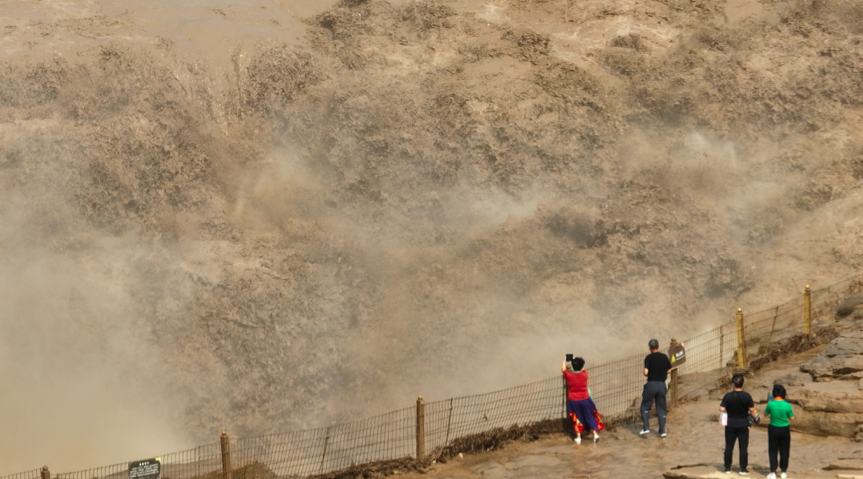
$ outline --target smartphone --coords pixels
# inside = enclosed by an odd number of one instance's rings
[[[571,362],[573,358],[573,354],[566,354],[566,360],[567,362]]]

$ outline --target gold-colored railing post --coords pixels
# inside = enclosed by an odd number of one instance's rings
[[[810,286],[806,284],[804,295],[804,308],[803,312],[804,320],[804,330],[807,335],[811,334],[811,293]]]
[[[416,454],[417,460],[422,461],[424,458],[424,402],[422,396],[418,396],[416,407],[416,416],[417,420],[416,425]]]
[[[47,465],[46,465],[42,467],[41,472],[41,479],[50,479],[50,473],[49,469]]]
[[[222,479],[231,479],[231,474],[232,470],[231,466],[230,447],[229,437],[225,431],[221,431],[220,442],[222,461]]]
[[[738,367],[745,368],[747,358],[744,334],[744,319],[742,309],[738,307],[736,316],[737,336],[737,351]]]
[[[678,398],[678,368],[673,366],[672,365],[671,374],[671,378],[669,391],[671,399],[671,404],[676,405]],[[675,338],[671,338],[669,350],[679,345]]]

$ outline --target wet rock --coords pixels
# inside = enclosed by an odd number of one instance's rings
[[[830,358],[821,357],[814,360],[809,364],[801,366],[801,371],[807,372],[817,381],[821,380],[842,379],[863,379],[863,362],[863,356],[858,356],[849,356]]]
[[[863,460],[859,459],[840,459],[836,461],[823,468],[825,470],[851,470],[858,471],[863,470]]]
[[[791,373],[781,377],[777,378],[773,381],[773,384],[780,384],[786,387],[786,388],[790,387],[803,386],[812,382],[812,376],[805,372],[799,372],[795,373]]]
[[[854,312],[855,308],[863,302],[863,295],[859,294],[855,294],[845,300],[836,306],[836,316],[841,318],[849,315]]]
[[[801,371],[809,373],[815,381],[821,381],[838,379],[851,380],[858,380],[863,379],[863,332],[857,331],[850,333],[846,333],[831,341],[827,348],[817,357],[808,364],[801,366]]]
[[[698,479],[715,477],[716,478],[726,477],[723,473],[721,466],[699,465],[692,466],[679,466],[676,468],[662,473],[665,479]]]
[[[863,414],[863,394],[838,391],[820,391],[803,388],[796,392],[796,397],[789,399],[793,403],[798,403],[804,410],[812,412],[853,413],[858,413]]]
[[[854,331],[856,332],[846,333],[830,342],[828,346],[821,354],[822,356],[831,357],[850,355],[856,355],[863,354],[863,331]]]
[[[863,414],[859,413],[836,413],[820,411],[809,411],[798,408],[795,411],[795,418],[790,422],[791,430],[817,436],[837,436],[849,438],[855,438],[859,431],[859,424],[863,423]],[[762,421],[763,425],[769,421]]]

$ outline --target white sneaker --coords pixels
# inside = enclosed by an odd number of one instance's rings
[[[782,478],[780,479],[787,479],[787,474],[784,472],[782,472],[780,477]],[[774,476],[775,478],[775,475]]]
[[[599,435],[597,434],[596,433],[593,437],[593,442],[596,443],[599,439]]]
[[[576,444],[580,444],[581,442],[581,438],[578,437],[574,439],[574,441]]]
[[[666,438],[667,437],[667,433],[664,432],[660,434],[661,439],[662,438]]]
[[[774,473],[770,473],[767,475],[767,479],[776,479],[776,474]]]
[[[644,429],[638,434],[643,435],[645,435],[650,433],[650,430],[648,429]]]

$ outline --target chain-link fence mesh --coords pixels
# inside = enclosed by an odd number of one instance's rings
[[[355,465],[415,455],[416,408],[407,408],[378,416],[348,423],[317,429],[238,439],[234,440],[231,446],[231,457],[235,467],[241,467],[253,464],[262,464],[277,477],[302,477],[321,474]]]
[[[462,397],[428,403],[424,405],[425,432],[424,437],[425,450],[432,451],[449,445],[453,439],[477,434],[498,428],[524,425],[549,419],[562,417],[565,407],[562,396],[562,382],[559,377],[541,381],[505,390],[479,395]]]
[[[634,404],[635,398],[640,397],[641,391],[644,381],[644,377],[642,373],[644,362],[644,355],[632,356],[589,368],[589,384],[593,398],[598,410],[602,413],[604,418],[609,419],[625,414]]]
[[[416,458],[420,448],[427,458],[453,444],[454,440],[498,430],[566,417],[565,388],[560,376],[501,391],[432,402],[353,422],[323,428],[238,439],[230,442],[231,479],[298,478],[329,473],[364,464]],[[742,314],[744,350],[747,357],[765,356],[791,338],[797,337],[806,330],[806,306],[808,301],[811,328],[833,324],[836,318],[837,305],[852,298],[863,290],[863,274],[822,289],[812,291],[777,307],[751,314]],[[589,368],[591,393],[606,422],[627,417],[635,417],[644,382],[642,371],[644,355],[640,354]],[[702,377],[715,380],[729,367],[738,364],[738,330],[736,320],[717,328],[682,342],[686,349],[686,362],[677,369],[680,380]],[[162,479],[221,479],[223,472],[223,454],[219,442],[162,456]],[[119,479],[128,477],[128,462],[79,472],[53,475],[61,479]],[[0,479],[41,479],[41,469],[0,477]],[[678,397],[685,395],[687,391],[679,391]]]

